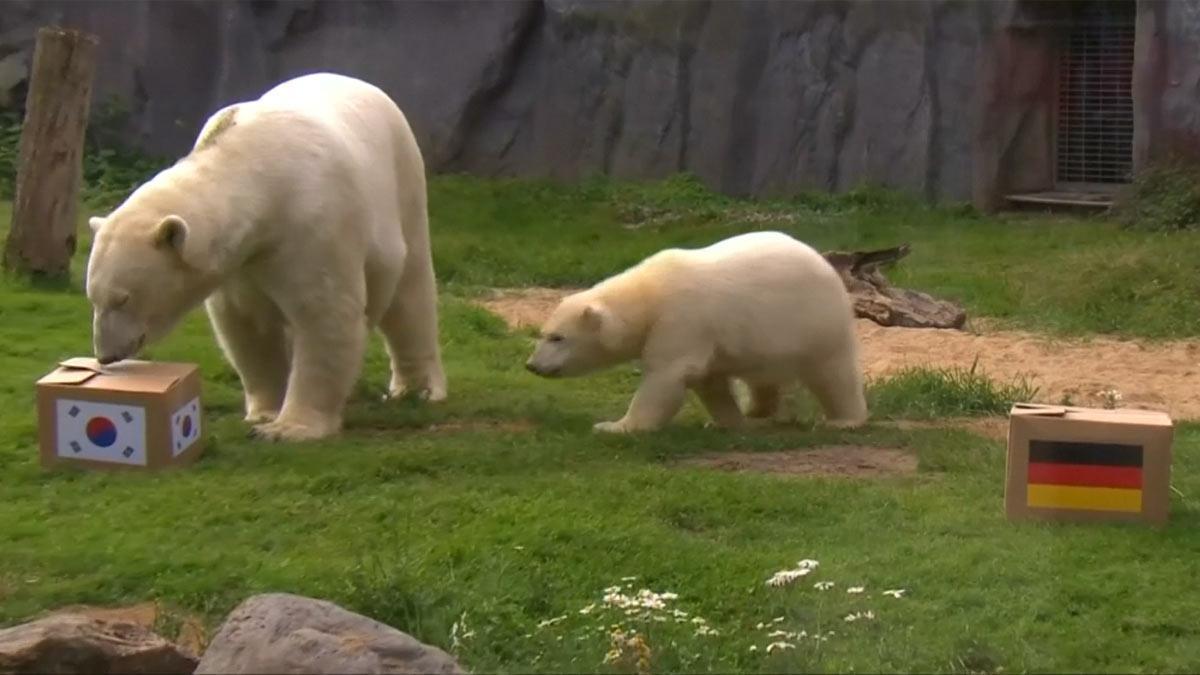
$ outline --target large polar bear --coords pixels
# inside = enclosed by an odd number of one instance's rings
[[[149,180],[108,216],[89,219],[95,236],[87,267],[87,294],[94,307],[94,350],[102,364],[129,358],[170,331],[189,310],[204,302],[219,343],[244,385],[246,417],[257,436],[277,441],[322,438],[340,431],[344,405],[360,373],[368,334],[376,326],[385,336],[392,369],[390,392],[395,397],[410,391],[434,402],[447,396],[439,345],[435,278],[429,240],[425,170],[422,156],[404,115],[385,93],[365,81],[321,72],[283,82],[256,100],[228,105],[208,119],[189,155]]]
[[[866,420],[867,412],[851,300],[837,272],[815,249],[781,232],[758,232],[738,235],[700,249],[666,249],[587,290],[566,297],[545,323],[537,345],[525,367],[543,377],[573,377],[639,358],[643,379],[623,419],[595,424],[598,431],[627,432],[661,428],[680,410],[688,388],[694,390],[717,425],[739,427],[744,418],[731,390],[732,378],[746,382],[751,394],[750,417],[768,417],[778,409],[782,387],[799,380],[816,396],[832,426],[858,426]]]

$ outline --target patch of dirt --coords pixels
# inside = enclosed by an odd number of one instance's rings
[[[501,317],[513,329],[531,327],[538,328],[550,315],[563,298],[579,289],[563,289],[532,287],[512,289],[493,289],[490,295],[477,301],[479,305]]]
[[[1009,382],[1018,377],[1028,377],[1039,389],[1036,402],[1061,403],[1068,399],[1073,405],[1101,407],[1103,402],[1100,392],[1113,388],[1121,394],[1121,407],[1163,410],[1178,419],[1200,419],[1200,341],[1174,341],[1150,343],[1099,337],[1085,340],[1052,339],[1026,332],[998,330],[988,321],[972,321],[968,331],[883,327],[864,319],[856,323],[863,350],[862,357],[867,377],[881,377],[910,366],[969,368],[978,357],[978,368],[996,381]],[[539,326],[562,298],[576,289],[531,288],[527,289],[498,289],[478,303],[501,317],[512,327]]]
[[[863,447],[857,446],[828,446],[807,450],[768,452],[732,452],[688,458],[674,463],[680,466],[699,467],[726,471],[818,476],[873,477],[910,474],[916,472],[918,461],[915,456],[897,449]]]

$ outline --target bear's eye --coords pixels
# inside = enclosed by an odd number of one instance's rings
[[[548,342],[555,343],[563,341],[564,337],[558,334],[552,334],[546,337]]]

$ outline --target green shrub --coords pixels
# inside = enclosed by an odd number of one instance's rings
[[[1032,400],[1038,390],[1025,380],[1020,379],[1008,384],[997,383],[977,368],[977,360],[969,369],[913,367],[905,369],[871,384],[868,390],[872,414],[885,418],[928,419],[938,418],[995,415],[1007,413],[1013,403]]]
[[[1200,227],[1200,166],[1181,162],[1168,162],[1147,169],[1139,173],[1131,184],[1119,194],[1112,213],[1122,225],[1129,228],[1156,231],[1187,230]]]
[[[117,137],[119,127],[124,123],[126,113],[120,108],[108,104],[99,107],[88,126],[83,161],[83,185],[81,198],[85,204],[99,208],[109,208],[123,200],[139,185],[147,180],[167,164],[164,160],[148,156],[136,150],[118,145],[113,139]],[[18,111],[0,110],[0,200],[11,200],[14,195],[18,163],[22,119]]]

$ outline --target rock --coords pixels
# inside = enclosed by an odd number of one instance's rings
[[[231,101],[255,96],[282,79],[319,68],[367,78],[392,95],[407,113],[431,171],[576,179],[599,173],[632,179],[658,178],[682,171],[694,173],[710,187],[732,194],[767,196],[810,190],[848,191],[866,183],[895,188],[935,200],[967,200],[992,209],[1011,191],[1046,189],[1053,180],[1056,53],[1069,2],[927,0],[834,2],[675,0],[411,0],[403,2],[293,0],[285,2],[6,0],[0,16],[0,100],[20,95],[15,73],[26,69],[37,27],[55,22],[97,34],[101,41],[95,96],[98,106],[115,97],[131,114],[121,136],[151,152],[174,156],[187,150],[205,117]],[[1140,162],[1183,147],[1200,157],[1200,108],[1195,101],[1200,65],[1194,45],[1200,33],[1200,0],[1139,0],[1134,83],[1137,101],[1136,156]]]
[[[0,673],[84,673],[91,674],[114,673],[192,673],[198,660],[143,626],[127,621],[102,619],[67,613],[57,614],[0,631]]]
[[[195,673],[272,673],[287,674],[316,673],[460,673],[464,672],[450,655],[438,648],[424,644],[398,630],[328,602],[289,594],[271,593],[249,597],[231,613],[214,637],[196,669]]]

